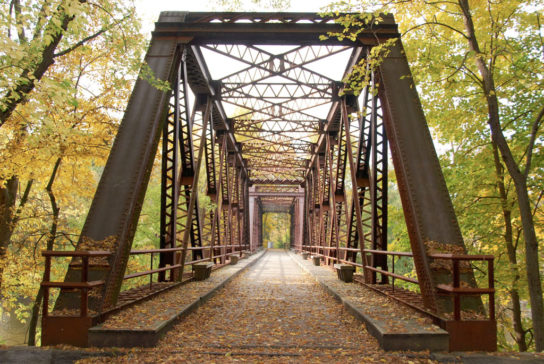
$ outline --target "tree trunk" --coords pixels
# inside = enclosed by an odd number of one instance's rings
[[[15,204],[17,195],[18,181],[18,177],[14,176],[7,181],[6,187],[0,189],[0,293],[1,291],[5,256],[11,240],[12,235],[19,218],[20,211],[24,206],[28,199],[29,193],[33,183],[33,180],[28,181],[23,195],[16,212],[15,209]]]
[[[538,242],[534,228],[534,224],[526,182],[526,178],[519,168],[501,128],[500,121],[499,106],[493,76],[484,60],[476,37],[468,0],[459,0],[459,4],[462,11],[470,49],[474,52],[474,59],[483,82],[483,86],[488,108],[489,124],[493,141],[497,146],[508,171],[514,183],[518,201],[517,201],[522,223],[525,244],[526,264],[531,310],[536,351],[544,351],[544,308],[542,292],[542,286],[539,268]]]
[[[46,250],[53,250],[54,244],[56,237],[58,225],[58,221],[60,209],[57,204],[56,199],[52,187],[54,182],[61,162],[61,158],[58,158],[56,162],[48,184],[46,188],[50,201],[52,212],[52,221],[46,246]],[[44,292],[43,287],[40,286],[32,308],[32,314],[28,331],[28,346],[36,346],[36,332],[39,315]]]
[[[517,286],[519,282],[520,276],[518,268],[517,255],[517,245],[514,244],[513,237],[513,229],[511,219],[511,208],[508,202],[504,179],[504,170],[500,160],[498,148],[496,144],[492,142],[492,144],[497,182],[505,226],[504,239],[507,250],[508,257],[510,265],[512,280],[509,292],[512,304],[512,320],[514,328],[514,338],[520,352],[527,352],[526,332],[523,328],[521,314],[520,298]]]
[[[5,187],[0,187],[0,291],[1,293],[2,281],[2,276],[4,268],[4,264],[7,250],[13,230],[13,220],[15,213],[15,204],[17,195],[18,181],[17,177],[11,177],[6,183]]]

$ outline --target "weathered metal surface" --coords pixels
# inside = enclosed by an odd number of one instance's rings
[[[333,19],[329,17],[324,18],[315,13],[237,13],[161,12],[161,18],[162,22],[158,22],[153,35],[158,38],[173,38],[190,39],[193,43],[200,44],[218,43],[227,44],[266,44],[270,45],[329,44],[335,45],[342,44],[354,44],[347,39],[341,41],[333,37],[326,40],[320,40],[319,36],[331,32],[341,31],[342,27],[334,23]],[[364,42],[374,44],[376,40],[376,35],[385,36],[397,36],[397,26],[391,15],[383,15],[384,22],[374,26],[360,35]]]
[[[408,228],[417,274],[427,307],[435,310],[439,309],[434,285],[444,280],[440,272],[431,270],[427,256],[426,243],[431,241],[465,247],[453,207],[425,118],[404,52],[400,40],[390,49],[390,54],[380,66],[379,71],[381,84],[380,95],[383,105],[384,119],[399,187],[399,191]]]
[[[42,346],[67,345],[71,345],[79,347],[86,347],[88,340],[88,329],[97,323],[90,317],[66,317],[50,316],[42,320]]]
[[[497,322],[493,320],[491,321],[448,321],[445,326],[445,329],[450,333],[450,342],[449,351],[497,351]]]
[[[111,269],[107,271],[101,270],[91,270],[90,277],[94,279],[105,279],[107,283],[103,294],[90,300],[89,307],[98,311],[109,305],[114,304],[120,288],[143,200],[161,132],[168,101],[168,93],[157,89],[144,80],[140,79],[136,83],[105,168],[102,175],[81,235],[96,240],[101,240],[113,235],[117,241],[117,248],[110,260]],[[173,75],[180,56],[177,51],[177,42],[170,40],[153,40],[147,53],[146,60],[156,76],[169,81]],[[56,304],[57,309],[70,308],[77,305],[77,297],[67,292],[62,292]],[[65,281],[79,281],[80,271],[69,268]]]

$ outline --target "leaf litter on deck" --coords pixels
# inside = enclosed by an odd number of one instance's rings
[[[343,306],[326,293],[308,274],[302,271],[286,254],[269,252],[255,265],[230,282],[205,304],[190,314],[164,335],[155,349],[138,348],[125,351],[121,356],[83,359],[81,363],[154,363],[158,362],[217,363],[229,362],[276,363],[344,363],[348,362],[405,363],[429,363],[429,353],[385,352],[379,348],[377,341],[369,334],[360,322],[344,310]],[[188,302],[182,296],[194,297],[204,286],[214,284],[209,280],[180,287],[149,301],[148,305],[114,317],[110,323],[127,327],[143,327],[153,319],[145,319],[140,323],[138,317],[144,313],[159,312],[149,315],[158,318],[164,309]],[[213,273],[211,279],[218,278],[220,270]]]

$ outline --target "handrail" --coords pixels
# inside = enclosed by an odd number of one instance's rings
[[[477,261],[494,260],[494,256],[492,255],[478,255],[458,254],[454,254],[446,253],[448,254],[440,253],[438,254],[436,253],[432,254],[428,254],[428,257],[436,259],[449,259],[454,260]]]
[[[88,317],[88,291],[94,288],[102,286],[106,283],[102,280],[88,281],[90,258],[103,257],[111,256],[114,253],[107,251],[85,251],[81,250],[71,251],[51,251],[45,250],[41,252],[45,259],[44,278],[41,285],[44,289],[43,310],[43,317],[49,316],[49,298],[50,288],[73,289],[80,290],[81,294],[80,311],[80,317]],[[81,258],[81,278],[80,282],[52,282],[50,277],[51,267],[51,258],[58,258],[63,257]],[[153,268],[153,258],[155,254],[183,251],[183,247],[176,248],[148,249],[131,250],[130,255],[135,255],[150,254],[150,269],[142,272],[137,272],[123,276],[124,280],[150,275],[150,286],[153,282],[153,274],[168,271],[172,271],[181,268],[182,264],[176,264],[164,267]],[[200,250],[212,250],[211,257],[193,260],[186,263],[188,265],[208,260],[212,261],[217,258],[227,257],[242,252],[244,248],[248,248],[247,244],[231,244],[227,245],[219,245],[199,247],[187,247],[187,250],[195,251]],[[228,249],[232,247],[232,251],[217,255],[213,254],[217,249]]]
[[[493,266],[494,260],[494,255],[476,255],[462,254],[440,253],[427,254],[427,256],[432,259],[452,260],[452,285],[441,284],[437,284],[435,288],[438,292],[453,295],[454,303],[454,320],[461,321],[461,306],[460,304],[461,296],[474,295],[489,295],[489,320],[495,320],[495,303],[494,270]],[[392,278],[392,286],[394,291],[396,278],[414,284],[419,284],[419,280],[395,273],[395,257],[413,257],[413,253],[409,252],[399,252],[370,249],[360,249],[356,248],[312,245],[302,245],[302,251],[306,250],[310,252],[315,251],[314,255],[321,256],[333,261],[336,261],[362,268],[363,270],[378,273]],[[459,265],[461,261],[487,261],[488,288],[472,288],[460,287],[460,272]],[[392,272],[387,271],[376,267],[361,264],[336,257],[320,253],[320,251],[340,251],[351,252],[375,255],[390,255],[392,258]]]
[[[174,248],[145,249],[133,250],[128,254],[135,255],[150,254],[150,269],[145,271],[130,274],[123,277],[123,280],[125,280],[149,275],[149,285],[152,286],[153,282],[153,274],[169,271],[172,272],[176,269],[181,268],[181,264],[170,265],[165,267],[153,268],[153,258],[155,254],[177,252],[181,252],[186,249],[182,247],[178,247]],[[217,258],[227,257],[236,254],[241,253],[244,247],[248,247],[247,245],[239,244],[232,244],[228,245],[219,245],[196,247],[187,247],[186,251],[212,251],[211,257],[188,261],[184,264],[189,265],[205,261],[212,261]],[[220,249],[227,249],[232,247],[232,251],[217,255],[214,254],[215,250]]]
[[[49,288],[79,289],[81,293],[80,300],[80,317],[84,318],[88,316],[88,292],[90,289],[104,285],[104,281],[89,281],[88,276],[89,258],[94,257],[102,257],[111,255],[111,252],[103,251],[42,251],[42,256],[45,256],[44,278],[41,285],[44,289],[43,304],[42,317],[46,318],[49,314]],[[50,282],[51,258],[53,257],[80,257],[82,261],[82,269],[80,282]]]
[[[108,251],[58,251],[42,250],[42,256],[47,257],[98,257],[109,256],[113,254]]]

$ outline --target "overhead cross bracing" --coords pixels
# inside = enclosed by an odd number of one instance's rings
[[[223,65],[215,71],[209,65],[211,76],[218,90],[218,97],[232,122],[234,135],[241,147],[242,157],[246,162],[250,180],[266,180],[271,183],[303,184],[304,174],[332,104],[333,99],[337,97],[340,80],[349,70],[348,60],[353,59],[354,47],[337,45],[315,45],[289,46],[230,44],[197,45],[206,62]]]
[[[318,37],[340,29],[331,18],[308,13],[249,14],[233,13],[214,14],[210,13],[163,13],[155,31],[155,36],[190,36],[192,45],[185,49],[189,70],[188,83],[193,92],[213,93],[217,114],[226,119],[233,143],[237,143],[239,158],[243,161],[250,183],[303,184],[309,161],[316,150],[318,140],[328,122],[334,102],[342,85],[342,79],[362,55],[362,47],[352,42],[322,41]],[[391,18],[379,25],[376,31],[396,34],[396,26]],[[223,128],[224,121],[214,117],[214,126],[219,130]]]

